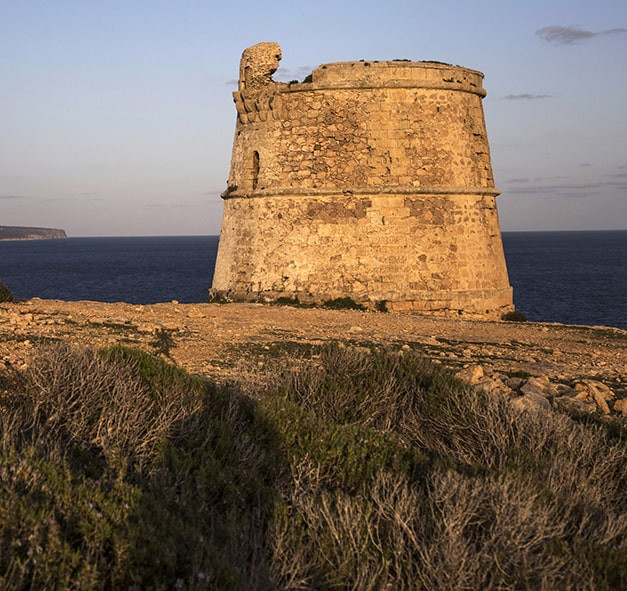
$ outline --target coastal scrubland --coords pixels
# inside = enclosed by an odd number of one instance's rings
[[[549,409],[517,410],[505,396],[472,388],[418,353],[375,346],[359,348],[321,344],[312,355],[245,368],[221,382],[193,375],[155,355],[118,345],[94,350],[62,342],[40,342],[26,368],[7,368],[0,376],[0,587],[15,589],[620,589],[627,583],[625,436],[621,425],[573,418]]]

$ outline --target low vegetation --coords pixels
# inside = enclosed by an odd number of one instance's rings
[[[523,312],[516,310],[507,312],[507,313],[503,315],[501,319],[505,321],[516,322],[526,322],[527,318]]]
[[[26,371],[0,375],[0,589],[507,589],[626,588],[625,442],[622,434],[576,423],[558,413],[517,413],[505,399],[473,391],[436,366],[412,353],[359,350],[328,345],[314,360],[243,377],[239,383],[218,387],[147,354],[117,346],[98,353],[57,344],[43,349]]]
[[[0,302],[12,302],[14,298],[11,292],[8,287],[4,286],[6,285],[0,281]]]

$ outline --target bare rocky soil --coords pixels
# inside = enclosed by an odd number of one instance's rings
[[[276,359],[315,355],[318,347],[327,342],[336,342],[359,347],[379,346],[417,351],[450,368],[479,389],[510,395],[513,403],[522,409],[552,406],[583,414],[595,414],[625,423],[627,414],[627,378],[625,372],[627,344],[627,331],[612,328],[468,320],[344,310],[305,309],[254,304],[180,304],[175,302],[141,306],[123,303],[71,302],[35,299],[0,306],[0,373],[8,368],[25,369],[40,343],[62,340],[80,346],[100,347],[120,343],[165,356],[190,372],[220,381],[234,378],[241,371],[257,368],[261,371]]]

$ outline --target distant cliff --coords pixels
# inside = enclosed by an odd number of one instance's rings
[[[28,240],[51,239],[60,239],[67,238],[66,232],[61,229],[57,229],[30,227],[8,226],[0,226],[0,240]]]

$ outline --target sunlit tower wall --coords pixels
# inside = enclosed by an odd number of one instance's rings
[[[298,299],[301,303],[320,303],[345,296],[370,308],[497,319],[513,308],[495,201],[496,196],[483,111],[483,74],[475,70],[433,62],[367,61],[332,63],[319,66],[305,82],[282,83],[271,80],[282,54],[277,43],[261,43],[245,50],[241,59],[238,90],[233,93],[237,116],[229,180],[224,195],[224,211],[211,297],[235,301],[272,301],[282,298]]]

